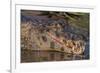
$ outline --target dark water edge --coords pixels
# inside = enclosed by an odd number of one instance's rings
[[[84,53],[81,55],[77,55],[69,54],[64,52],[51,50],[31,50],[23,49],[25,50],[21,50],[21,63],[25,63],[36,62],[43,62],[56,61],[68,61],[81,60],[89,60],[89,55],[85,55]]]

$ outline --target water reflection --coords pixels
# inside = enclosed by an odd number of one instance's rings
[[[27,62],[40,62],[53,61],[67,61],[76,60],[80,60],[89,59],[89,57],[84,54],[84,53],[80,55],[75,55],[62,52],[57,51],[43,50],[39,51],[41,50],[22,50],[21,53],[21,61],[22,63]]]

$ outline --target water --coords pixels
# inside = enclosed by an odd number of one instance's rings
[[[81,55],[75,55],[62,52],[57,51],[45,50],[40,50],[42,51],[38,50],[22,50],[21,53],[21,61],[22,63],[33,62],[41,62],[54,61],[68,61],[77,60],[81,60],[90,59],[88,57],[83,54]]]

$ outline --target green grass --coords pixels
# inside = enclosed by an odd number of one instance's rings
[[[73,20],[69,19],[69,24],[83,28],[87,30],[89,30],[89,13],[82,13],[84,14],[80,16],[77,18],[73,18],[76,20]]]

